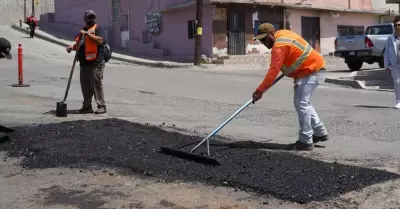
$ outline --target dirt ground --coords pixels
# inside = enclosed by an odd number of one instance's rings
[[[306,209],[334,209],[338,208],[349,209],[393,209],[400,208],[400,180],[392,181],[368,187],[360,191],[354,191],[328,201],[320,202],[314,202],[304,205],[282,201],[268,196],[260,196],[255,194],[224,187],[212,187],[201,184],[178,182],[166,182],[155,179],[138,177],[127,171],[125,175],[121,174],[121,170],[107,169],[108,170],[89,169],[85,170],[61,168],[28,170],[18,166],[20,159],[0,161],[0,169],[2,189],[0,191],[0,209],[27,209],[92,209],[96,208],[109,209],[113,208],[120,209],[161,209],[165,208],[178,209]]]

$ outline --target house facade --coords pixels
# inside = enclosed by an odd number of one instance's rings
[[[20,20],[25,20],[27,16],[30,16],[33,10],[35,13],[37,18],[40,18],[40,14],[50,13],[54,13],[54,0],[0,0],[0,25],[4,25],[15,24],[19,23]]]
[[[253,40],[256,31],[259,24],[266,22],[272,23],[279,29],[289,29],[303,36],[315,49],[323,54],[328,54],[334,51],[334,39],[339,35],[351,35],[362,34],[368,25],[391,21],[393,15],[398,14],[398,4],[389,5],[378,0],[204,0],[203,13],[202,44],[202,54],[209,55],[235,55],[268,54],[270,50]],[[114,47],[123,48],[134,54],[143,54],[151,56],[169,56],[192,57],[194,53],[194,42],[193,31],[196,14],[196,0],[109,0],[104,3],[100,4],[95,0],[54,0],[55,13],[45,15],[43,27],[50,27],[74,35],[83,23],[83,12],[88,9],[94,10],[98,15],[98,22],[107,32],[107,40]]]
[[[299,34],[304,38],[319,52],[326,55],[334,51],[334,41],[337,36],[341,36],[363,34],[368,25],[375,24],[391,20],[396,12],[392,12],[389,16],[388,11],[390,5],[385,4],[373,5],[371,0],[329,0],[307,0],[303,1],[299,0],[259,0],[255,6],[254,3],[244,4],[234,4],[225,2],[245,2],[238,0],[216,0],[211,2],[217,3],[214,14],[213,22],[214,26],[218,31],[214,30],[213,43],[213,53],[218,54],[264,54],[270,52],[267,48],[256,42],[252,39],[259,24],[266,22],[273,23],[277,29],[289,29]],[[238,24],[228,22],[233,21],[232,14],[228,13],[237,13],[237,17],[244,20],[235,20],[244,22],[244,28],[238,29],[230,29],[229,26]],[[233,33],[236,34],[245,34],[237,37],[230,38],[229,35]],[[239,49],[238,51],[230,50],[231,48]],[[382,6],[378,10],[376,6]]]

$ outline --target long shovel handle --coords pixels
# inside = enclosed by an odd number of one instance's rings
[[[73,74],[75,67],[75,65],[77,60],[77,56],[78,50],[75,55],[74,60],[72,65],[70,74],[69,79],[68,81],[66,90],[64,98],[62,101],[63,104],[66,100],[69,92],[70,86],[72,80]]]
[[[247,107],[251,104],[253,103],[253,99],[251,99],[242,106],[232,115],[221,124],[211,133],[205,138],[198,143],[190,152],[191,153],[193,152],[207,140],[213,136],[217,133],[227,124],[235,117]],[[271,87],[276,84],[279,80],[281,80],[284,76],[282,73],[274,82]]]

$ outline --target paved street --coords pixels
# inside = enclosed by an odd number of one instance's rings
[[[70,115],[66,118],[58,118],[49,113],[63,97],[74,54],[67,54],[64,48],[38,39],[28,39],[25,34],[14,31],[6,26],[1,26],[2,35],[13,43],[13,60],[0,60],[0,124],[9,126],[60,122],[68,120],[118,118],[141,123],[160,124],[191,134],[207,134],[245,102],[250,99],[251,94],[264,76],[266,69],[242,67],[228,67],[177,69],[151,68],[115,62],[108,64],[105,70],[104,80],[106,101],[108,108],[108,115]],[[133,176],[116,176],[100,171],[83,171],[65,168],[34,170],[21,168],[18,164],[18,159],[0,161],[0,208],[77,208],[87,199],[103,202],[97,208],[200,208],[265,208],[269,206],[273,208],[334,208],[333,205],[346,208],[390,208],[400,203],[398,196],[400,192],[398,181],[375,185],[358,193],[352,192],[335,199],[302,206],[270,197],[261,197],[246,192],[220,187],[214,188],[199,183],[191,184],[186,182],[166,184]],[[399,173],[400,148],[400,111],[391,108],[394,104],[394,93],[350,89],[322,83],[314,97],[313,103],[328,129],[332,140],[323,144],[326,148],[316,148],[312,153],[297,153],[300,155],[326,162],[337,162],[371,168],[377,168]],[[221,131],[220,135],[236,140],[247,140],[285,144],[294,142],[297,136],[298,124],[292,101],[293,91],[293,81],[285,78],[265,94],[261,101],[249,107]],[[80,108],[82,98],[79,83],[79,68],[76,69],[67,102],[69,110]],[[8,86],[17,82],[17,43],[24,45],[24,82],[32,85],[28,88],[15,88]],[[349,73],[342,59],[327,59],[327,71],[324,76],[335,76]],[[58,191],[64,200],[53,204],[45,196]],[[64,191],[73,189],[87,192],[81,194]],[[147,196],[156,190],[157,194],[151,198]],[[366,69],[376,68],[376,65],[367,65]],[[136,186],[134,191],[132,185]]]

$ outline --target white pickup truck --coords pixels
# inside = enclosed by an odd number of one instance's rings
[[[384,49],[386,44],[387,38],[394,33],[394,28],[393,24],[379,24],[377,25],[372,25],[366,28],[365,35],[347,36],[340,36],[336,38],[335,43],[335,49],[334,56],[344,58],[347,65],[351,71],[357,71],[361,69],[364,62],[371,64],[378,62],[380,68],[384,68],[383,55]]]

